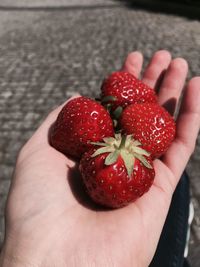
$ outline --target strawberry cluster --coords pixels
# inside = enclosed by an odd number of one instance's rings
[[[153,160],[163,155],[167,150],[174,138],[175,134],[175,123],[173,117],[162,107],[158,105],[157,98],[154,90],[146,85],[129,73],[120,71],[113,73],[103,81],[101,88],[101,95],[100,102],[86,97],[80,97],[70,100],[63,108],[59,114],[50,134],[50,143],[54,148],[67,155],[80,160],[79,168],[84,183],[88,193],[95,202],[108,207],[116,208],[124,206],[134,201],[148,191],[152,184],[155,176],[153,164]]]

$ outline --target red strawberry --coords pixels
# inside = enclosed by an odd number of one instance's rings
[[[81,154],[88,150],[92,146],[89,142],[96,142],[102,140],[105,136],[114,136],[113,124],[111,119],[108,113],[105,108],[95,101],[91,99],[84,97],[79,97],[73,99],[66,104],[63,108],[59,114],[50,134],[50,142],[53,147],[65,154],[73,156],[79,158]]]
[[[132,134],[134,138],[138,140],[142,145],[144,149],[151,153],[152,158],[159,157],[164,154],[174,139],[175,135],[175,123],[173,117],[162,107],[157,104],[146,103],[144,104],[139,104],[131,105],[125,108],[120,119],[120,123],[122,130],[125,134]]]
[[[140,143],[130,137],[132,136],[122,137],[118,134],[115,138],[104,138],[105,143],[96,143],[102,147],[98,149],[92,149],[85,153],[82,158],[80,164],[80,172],[89,195],[95,202],[108,207],[116,208],[124,206],[134,201],[148,191],[153,182],[155,174],[151,158],[146,151],[139,147]]]
[[[110,103],[113,105],[113,109],[117,108],[119,106],[123,107],[123,108],[130,104],[141,103],[147,103],[145,102],[153,103],[157,102],[157,97],[154,90],[145,84],[143,83],[131,74],[127,72],[118,71],[113,73],[105,79],[103,83],[101,88],[102,94],[102,101],[106,104]]]

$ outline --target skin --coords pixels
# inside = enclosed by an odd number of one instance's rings
[[[106,210],[100,209],[92,204],[85,194],[81,185],[76,163],[64,156],[49,145],[48,140],[48,132],[50,127],[55,120],[62,106],[52,111],[40,127],[19,153],[6,207],[6,234],[0,259],[0,266],[7,267],[15,266],[38,267],[61,267],[68,266],[72,267],[101,266],[147,267],[153,257],[168,211],[172,195],[183,171],[195,147],[195,143],[200,125],[200,77],[195,77],[189,81],[184,91],[184,95],[180,111],[177,117],[177,133],[176,138],[163,158],[154,161],[156,175],[154,183],[149,192],[135,202],[124,208],[113,210]],[[188,69],[186,61],[180,57],[172,60],[169,52],[163,50],[155,53],[145,71],[142,80],[149,85],[159,90],[159,103],[168,106],[169,111],[173,113],[185,83]],[[140,75],[143,62],[143,58],[140,52],[132,52],[128,56],[122,68],[136,76]],[[170,101],[174,103],[169,105]]]

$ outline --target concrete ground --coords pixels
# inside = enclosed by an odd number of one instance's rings
[[[139,49],[144,55],[146,64],[155,51],[159,49],[169,49],[174,57],[183,57],[188,60],[190,68],[188,78],[200,74],[200,21],[182,16],[160,13],[125,5],[126,1],[102,0],[67,1],[37,0],[30,4],[29,0],[1,0],[0,5],[0,145],[0,243],[2,243],[4,232],[4,207],[17,154],[20,148],[31,135],[51,109],[61,103],[76,92],[93,97],[98,95],[98,91],[102,78],[108,73],[119,68],[128,52]],[[191,234],[189,259],[193,267],[200,267],[200,136],[197,142],[196,149],[187,167],[191,180],[192,199],[195,209],[195,217],[193,221]]]

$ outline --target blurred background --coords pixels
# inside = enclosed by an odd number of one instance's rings
[[[120,68],[126,55],[131,51],[140,50],[144,55],[146,65],[154,52],[160,49],[168,49],[174,57],[183,57],[189,62],[189,70],[188,79],[196,75],[200,75],[200,0],[182,1],[152,0],[128,1],[106,0],[20,0],[0,0],[0,244],[2,243],[4,234],[4,207],[17,154],[21,147],[40,124],[48,113],[55,107],[77,92],[91,97],[98,96],[100,84],[104,76],[111,72]],[[195,211],[195,215],[192,225],[190,240],[189,261],[193,267],[200,267],[200,136],[198,137],[196,149],[187,167],[188,172],[191,178],[191,195]]]

